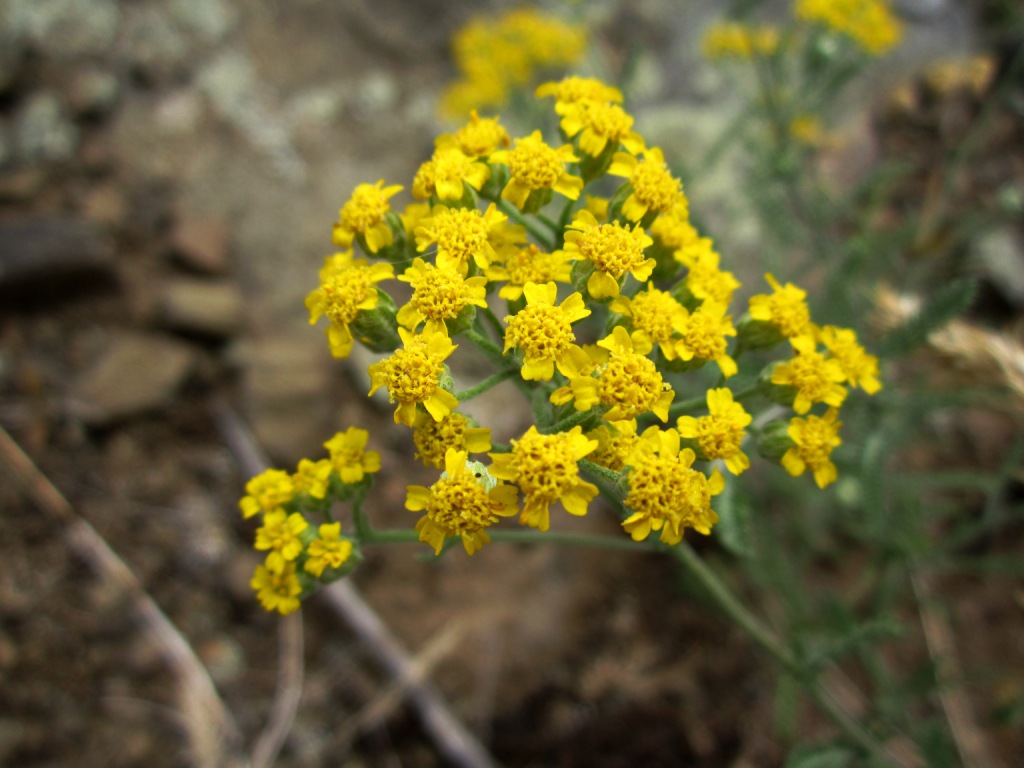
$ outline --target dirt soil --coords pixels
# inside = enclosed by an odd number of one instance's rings
[[[214,403],[225,403],[251,426],[262,449],[283,466],[319,452],[322,441],[350,423],[370,430],[385,464],[368,511],[382,527],[412,524],[402,505],[405,483],[428,478],[394,430],[389,412],[367,402],[357,369],[331,361],[320,329],[307,328],[302,301],[326,252],[337,208],[357,182],[409,179],[438,131],[432,104],[447,77],[446,41],[474,3],[339,2],[94,1],[88,14],[65,2],[14,4],[0,37],[0,251],[0,424],[136,578],[206,666],[240,734],[227,753],[189,740],[195,724],[177,676],[133,611],[130,594],[99,574],[68,537],[69,525],[33,498],[31,475],[5,460],[0,490],[0,764],[14,766],[169,766],[239,764],[268,720],[278,680],[279,619],[261,610],[250,588],[253,528],[236,511],[246,478],[215,417]],[[777,671],[740,631],[717,615],[665,559],[634,554],[502,545],[471,559],[458,552],[436,563],[407,547],[372,549],[353,582],[413,656],[440,647],[427,671],[454,713],[504,766],[777,766],[788,751],[773,732]],[[277,765],[434,766],[446,763],[402,696],[391,705],[381,698],[391,685],[371,652],[320,598],[303,608],[305,676],[298,713]],[[958,624],[973,627],[963,661],[971,670],[1020,655],[1021,594],[1008,604],[1004,581],[940,583]],[[992,730],[992,747],[1008,766],[1024,749],[1020,734]],[[801,719],[801,739],[825,740],[831,727],[809,709]],[[616,521],[597,513],[572,524],[611,533]],[[984,718],[995,682],[981,681],[973,701]],[[711,540],[695,544],[716,568],[729,561]],[[921,123],[888,122],[897,144]],[[626,19],[641,32],[655,22],[641,13]],[[505,416],[507,432],[524,426]],[[1020,554],[1018,541],[999,545]]]

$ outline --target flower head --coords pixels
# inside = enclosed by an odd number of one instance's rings
[[[898,44],[902,36],[902,26],[892,12],[887,0],[796,0],[795,11],[797,18],[820,23],[833,30],[850,38],[865,51],[873,55],[881,55]]]
[[[628,180],[631,192],[622,207],[622,212],[628,220],[640,222],[650,211],[661,213],[672,211],[684,198],[681,182],[672,175],[659,148],[653,147],[643,150],[641,159],[629,153],[616,153],[608,170],[609,175],[622,177]]]
[[[642,340],[650,348],[656,343],[666,359],[671,360],[676,357],[675,341],[673,337],[684,329],[688,313],[683,306],[667,292],[655,288],[649,282],[647,289],[639,291],[631,298],[621,295],[617,296],[609,306],[612,311],[629,318],[633,329],[633,338]]]
[[[420,540],[429,544],[439,555],[447,538],[460,536],[468,554],[472,555],[491,540],[485,529],[498,522],[501,517],[514,515],[517,510],[518,493],[515,487],[498,482],[489,487],[476,473],[467,464],[467,453],[450,447],[446,452],[444,460],[445,473],[429,488],[414,485],[408,487],[405,507],[411,511],[424,513],[416,525]]]
[[[264,565],[257,566],[250,585],[257,593],[257,597],[265,610],[270,611],[276,610],[282,615],[286,615],[295,611],[300,607],[299,597],[302,592],[302,588],[297,577],[295,563],[289,561],[281,571],[273,571]]]
[[[292,500],[296,492],[295,484],[292,478],[287,472],[277,469],[268,469],[250,479],[246,485],[246,491],[247,495],[240,500],[239,505],[244,517],[249,518],[261,512],[265,514],[271,512]]]
[[[453,136],[456,146],[466,155],[472,157],[486,157],[496,150],[510,145],[510,137],[506,129],[500,123],[500,117],[480,118],[475,109],[470,112],[469,122],[455,132]]]
[[[507,249],[499,253],[499,260],[491,265],[484,273],[489,281],[505,281],[506,283],[499,291],[499,297],[511,301],[519,299],[523,294],[523,287],[529,282],[544,284],[551,282],[569,283],[571,279],[571,257],[562,250],[555,251],[550,253],[542,251],[532,243],[524,247]]]
[[[256,532],[255,546],[256,550],[270,550],[265,566],[274,573],[282,573],[286,563],[295,560],[304,549],[299,535],[309,526],[302,514],[296,512],[289,514],[279,509],[264,515],[263,524]]]
[[[305,304],[310,313],[310,325],[315,324],[321,316],[326,316],[330,322],[326,332],[332,355],[339,358],[346,358],[350,353],[355,339],[349,326],[355,321],[360,313],[374,309],[378,302],[376,283],[394,276],[393,265],[386,263],[377,263],[370,265],[366,259],[353,259],[350,251],[328,257],[320,273],[321,284],[306,297]]]
[[[564,114],[569,106],[586,101],[593,102],[614,102],[621,103],[623,99],[621,91],[596,79],[576,76],[568,76],[559,81],[545,82],[536,88],[535,93],[537,97],[555,96],[555,111],[560,115]]]
[[[624,503],[633,513],[622,522],[623,527],[636,542],[646,539],[651,531],[661,531],[660,541],[671,546],[682,540],[685,528],[690,527],[705,535],[719,519],[711,506],[711,497],[720,493],[724,488],[724,477],[715,469],[709,477],[691,467],[696,457],[691,448],[680,449],[680,439],[675,430],[660,430],[656,427],[651,427],[643,433],[627,463],[630,468],[627,475],[629,490]]]
[[[710,301],[706,301],[684,319],[681,337],[676,346],[676,353],[679,358],[686,361],[693,359],[717,362],[723,376],[730,377],[738,371],[737,363],[727,353],[728,337],[737,335],[730,316],[726,316],[727,309],[725,305]]]
[[[683,416],[678,419],[677,427],[680,438],[695,439],[704,457],[711,460],[722,459],[731,473],[738,475],[750,466],[750,460],[741,449],[745,429],[752,421],[751,415],[747,413],[741,404],[734,401],[732,392],[726,388],[708,390],[707,399],[709,415],[697,418],[690,416]]]
[[[492,203],[484,213],[475,208],[452,208],[438,205],[433,210],[431,216],[422,220],[416,230],[417,249],[421,252],[436,243],[437,247],[436,263],[439,267],[466,271],[470,258],[485,269],[496,254],[490,239],[496,230],[508,220]]]
[[[321,524],[318,529],[318,535],[310,544],[308,550],[308,556],[303,569],[319,579],[327,568],[337,569],[343,566],[350,557],[353,550],[353,545],[351,541],[341,536],[341,524],[337,522],[330,524]]]
[[[545,143],[541,137],[541,133],[538,129],[525,138],[516,139],[514,148],[510,150],[500,150],[490,155],[490,162],[509,165],[510,179],[501,196],[522,210],[533,191],[552,190],[571,200],[577,200],[583,187],[583,180],[568,173],[566,163],[578,161],[570,145],[564,145],[556,149]]]
[[[637,349],[628,332],[621,326],[616,326],[608,337],[598,342],[598,347],[611,353],[597,365],[594,375],[573,376],[569,381],[576,410],[585,412],[598,404],[609,408],[602,418],[607,421],[633,420],[638,416],[651,411],[663,421],[668,418],[668,410],[674,397],[672,387],[665,382],[653,362],[646,355],[651,349],[650,344],[641,340]]]
[[[838,328],[834,326],[825,326],[819,333],[820,340],[828,350],[832,358],[838,361],[847,381],[853,386],[858,386],[870,395],[877,393],[882,387],[879,377],[878,358],[869,354],[857,341],[856,333],[850,329]]]
[[[601,155],[610,145],[613,149],[621,146],[631,153],[641,152],[644,146],[644,139],[632,129],[634,118],[619,105],[608,101],[595,101],[585,100],[566,105],[562,111],[561,128],[569,138],[578,137],[578,144],[581,151],[587,155],[594,157]]]
[[[416,455],[425,465],[443,469],[446,452],[450,448],[469,453],[480,453],[491,449],[490,430],[486,428],[474,427],[468,416],[452,411],[448,416],[436,421],[427,413],[419,412],[413,430],[413,439],[417,451]]]
[[[786,432],[795,444],[782,456],[782,466],[793,476],[798,476],[808,469],[813,473],[815,481],[820,489],[836,480],[837,470],[830,457],[833,449],[842,443],[838,433],[842,423],[837,421],[838,411],[834,408],[830,408],[823,417],[811,415],[806,418],[793,417]]]
[[[361,184],[356,187],[351,197],[340,210],[339,219],[333,230],[333,241],[337,246],[348,249],[357,235],[362,236],[369,251],[375,253],[393,242],[393,234],[384,216],[390,209],[389,199],[403,188],[399,185],[383,187],[384,181],[380,180],[375,184]]]
[[[400,327],[398,331],[404,345],[387,358],[371,365],[368,369],[371,379],[370,395],[382,386],[387,388],[391,402],[399,403],[394,415],[394,421],[412,427],[415,422],[417,404],[422,404],[435,420],[440,420],[459,404],[457,399],[438,384],[444,368],[444,360],[457,348],[447,336],[440,333],[416,335]]]
[[[439,333],[449,335],[444,320],[455,320],[466,306],[487,307],[485,298],[487,278],[483,276],[466,278],[456,269],[435,266],[417,257],[398,279],[411,285],[414,291],[408,303],[399,310],[397,316],[398,323],[409,330],[415,330],[421,322],[426,321],[424,332],[428,334]]]
[[[796,391],[793,407],[798,414],[806,414],[813,403],[820,402],[838,408],[846,398],[847,390],[841,384],[847,378],[838,360],[827,359],[817,350],[814,337],[810,335],[796,337],[790,341],[796,355],[787,362],[778,365],[772,375],[771,382],[777,385],[791,388]]]
[[[669,250],[675,251],[687,247],[699,238],[699,233],[690,221],[689,214],[689,204],[684,194],[671,209],[658,215],[650,227],[650,233],[655,242]]]
[[[518,440],[511,440],[512,452],[505,454],[490,454],[493,462],[490,472],[493,476],[516,483],[525,496],[520,522],[546,532],[550,526],[549,506],[559,501],[570,514],[581,516],[586,514],[588,503],[598,494],[598,487],[579,478],[578,461],[592,452],[598,443],[583,436],[581,427],[576,426],[572,430],[548,435],[540,434],[533,425]]]
[[[636,433],[636,423],[634,419],[630,421],[620,421],[613,424],[603,423],[585,435],[589,438],[597,441],[598,447],[589,456],[589,460],[599,465],[615,471],[622,470],[640,438]]]
[[[750,298],[749,307],[750,316],[755,320],[768,322],[776,326],[783,336],[790,339],[808,332],[810,325],[810,313],[806,302],[807,292],[790,283],[782,287],[770,273],[765,276],[773,290],[773,294],[759,294]]]
[[[361,482],[366,474],[377,473],[381,467],[381,457],[379,452],[365,450],[369,437],[369,431],[350,426],[345,432],[339,432],[323,444],[328,450],[332,467],[337,471],[344,484],[355,484]]]
[[[327,459],[321,459],[315,462],[303,457],[299,463],[296,472],[291,476],[297,493],[304,493],[315,499],[323,500],[326,496],[333,467],[331,461]]]
[[[705,31],[702,46],[704,55],[711,60],[731,57],[749,59],[756,55],[769,56],[777,50],[780,36],[777,28],[769,26],[754,27],[749,25],[733,22],[715,23]]]
[[[741,286],[732,273],[719,269],[720,256],[713,248],[712,241],[708,238],[698,238],[694,243],[675,251],[674,258],[688,268],[684,283],[690,294],[701,301],[708,300],[725,305],[729,304],[735,291]]]
[[[443,201],[457,202],[462,199],[467,186],[478,191],[490,176],[490,168],[477,158],[469,156],[456,146],[453,140],[443,141],[435,150],[430,160],[420,166],[413,180],[412,191],[414,198],[424,200],[434,196]]]
[[[575,337],[571,324],[591,314],[585,306],[580,293],[574,293],[556,306],[557,288],[554,282],[543,284],[528,283],[523,287],[527,305],[516,314],[505,318],[508,325],[505,338],[505,354],[514,348],[520,349],[525,355],[521,373],[525,380],[551,380],[556,366],[564,374],[571,377],[576,371],[572,356],[582,351],[575,343]]]
[[[644,250],[654,242],[639,225],[630,228],[615,222],[601,225],[589,211],[581,209],[565,231],[565,252],[591,262],[595,269],[588,280],[587,289],[593,299],[619,295],[621,278],[628,272],[637,280],[643,282],[649,278],[656,264],[656,260],[645,257]]]

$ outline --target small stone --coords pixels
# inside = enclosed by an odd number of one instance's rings
[[[162,336],[133,332],[120,331],[111,335],[105,351],[95,361],[72,385],[66,406],[69,414],[92,426],[107,425],[119,419],[146,411],[163,409],[172,405],[179,389],[194,368],[196,360],[195,350],[187,344]]]
[[[236,283],[226,280],[209,280],[198,278],[175,278],[164,285],[157,300],[158,313],[163,323],[172,329],[224,338],[236,333],[243,327],[244,307],[242,295]]]
[[[172,245],[175,257],[186,267],[208,274],[225,274],[228,270],[229,233],[227,223],[221,218],[215,216],[179,211],[172,235]]]
[[[87,220],[71,216],[55,215],[39,215],[19,218],[0,223],[0,286],[22,286],[35,282],[53,282],[92,274],[111,275],[114,264],[114,251],[111,244],[96,225]]]
[[[972,255],[982,272],[1000,294],[1011,304],[1018,309],[1024,308],[1024,241],[1013,227],[1004,227],[987,233],[977,240],[972,249]]]
[[[66,93],[69,105],[76,114],[86,116],[99,116],[107,113],[115,106],[120,95],[121,84],[117,77],[109,71],[95,67],[78,69],[73,75]]]
[[[58,162],[68,160],[73,156],[79,140],[79,130],[69,118],[62,100],[55,94],[48,92],[36,92],[14,118],[14,161],[28,164],[39,162]]]

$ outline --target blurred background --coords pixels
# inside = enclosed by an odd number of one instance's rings
[[[321,329],[310,329],[303,301],[331,250],[331,225],[356,184],[383,180],[405,186],[429,154],[445,123],[437,106],[455,76],[450,40],[477,13],[499,13],[522,4],[434,0],[0,0],[0,423],[35,469],[6,447],[0,481],[0,764],[14,766],[240,765],[269,717],[279,679],[278,618],[261,610],[248,583],[259,559],[236,506],[250,471],[224,431],[224,412],[237,415],[277,466],[320,454],[327,438],[350,424],[369,429],[385,465],[370,504],[382,526],[411,526],[404,487],[431,476],[414,460],[407,436],[365,394],[369,358],[332,361]],[[419,547],[373,549],[352,580],[432,681],[457,717],[500,764],[561,766],[794,766],[793,746],[828,740],[832,727],[737,629],[704,604],[670,561],[650,555],[501,545],[476,556],[421,561]],[[1022,45],[1013,5],[992,0],[907,0],[896,4],[906,38],[894,53],[870,65],[835,108],[836,146],[816,161],[840,189],[853,189],[871,170],[892,162],[913,163],[883,214],[898,224],[902,213],[927,198],[930,175],[970,129],[983,123],[952,193],[929,221],[918,265],[928,276],[913,286],[926,294],[947,279],[970,274],[978,285],[970,317],[1019,341],[1024,306],[1024,78],[1015,66]],[[966,713],[959,736],[938,736],[905,764],[962,764],[968,738],[993,765],[1020,765],[1024,742],[1024,589],[1021,586],[1021,405],[992,407],[972,390],[993,382],[957,379],[961,399],[922,416],[922,438],[903,453],[902,464],[948,478],[913,492],[946,491],[963,515],[979,517],[998,504],[997,524],[964,541],[958,556],[990,555],[982,567],[936,572],[925,597],[937,606],[923,621],[905,606],[882,654],[904,686],[929,681],[920,705],[923,719],[949,734],[939,689],[954,688]],[[739,95],[722,70],[701,56],[702,31],[723,12],[720,2],[598,0],[541,6],[587,28],[590,66],[599,77],[628,84],[628,105],[648,142],[693,170],[737,117]],[[299,709],[277,761],[278,766],[432,766],[449,764],[400,691],[388,698],[391,682],[369,647],[316,597],[304,605],[305,670]],[[124,585],[101,576],[69,534],[78,519],[89,523],[172,622],[208,671],[236,729],[198,746],[181,679],[138,619]],[[764,273],[762,230],[754,209],[736,202],[747,180],[742,163],[725,157],[691,178],[684,174],[691,209],[745,284]],[[864,550],[848,548],[841,563],[809,560],[809,578],[835,596],[856,591]],[[978,85],[942,82],[942,61],[984,58],[992,77]],[[917,380],[959,370],[940,354],[891,374]],[[487,407],[507,435],[526,425],[501,402],[500,390]],[[65,496],[70,512],[54,515],[38,495],[44,476]],[[710,560],[730,564],[713,539],[699,543]],[[764,18],[787,17],[787,3],[760,4]],[[617,522],[591,514],[593,530],[615,531]],[[846,670],[873,697],[872,674]],[[938,673],[951,653],[959,678]],[[758,606],[773,619],[780,609],[771,599]]]

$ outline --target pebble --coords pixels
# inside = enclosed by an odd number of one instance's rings
[[[26,216],[0,223],[0,287],[16,286],[21,288],[30,283],[52,282],[92,274],[111,276],[114,268],[114,249],[99,227],[86,219],[60,214]]]
[[[32,95],[15,116],[13,127],[13,162],[28,164],[35,162],[59,162],[68,160],[73,156],[79,140],[79,130],[69,118],[62,99],[52,92],[40,91]]]
[[[976,241],[972,249],[972,255],[981,270],[1000,294],[1017,309],[1024,309],[1024,240],[1013,226],[1007,226],[985,233]]]
[[[185,343],[163,336],[132,331],[112,332],[105,350],[72,384],[66,403],[67,413],[91,426],[102,426],[139,413],[166,408],[172,405],[179,389],[196,365],[196,351]]]
[[[175,258],[184,266],[202,273],[217,275],[224,274],[228,271],[229,233],[227,222],[221,217],[205,214],[198,214],[185,210],[179,210],[176,215],[172,238],[172,247]]]
[[[181,277],[166,281],[161,288],[157,301],[157,310],[162,322],[171,329],[222,338],[234,335],[243,327],[244,313],[244,303],[239,287],[231,280],[210,280],[199,278]]]

